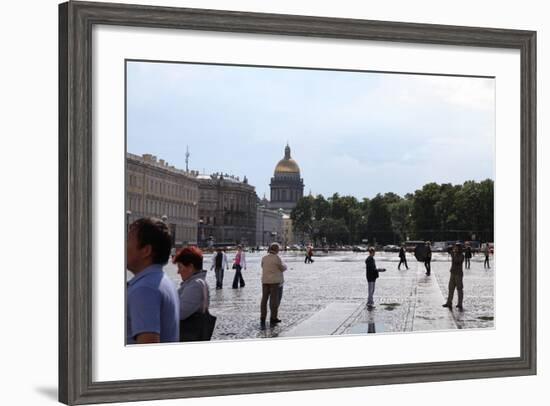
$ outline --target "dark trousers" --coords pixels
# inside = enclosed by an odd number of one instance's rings
[[[426,260],[424,263],[426,270],[426,274],[429,275],[431,274],[431,260]]]
[[[485,259],[484,264],[484,268],[490,268],[489,260],[489,256],[486,256]]]
[[[240,287],[244,287],[245,285],[244,279],[243,279],[241,271],[242,267],[240,265],[236,265],[235,271],[235,275],[233,281],[232,287],[236,289],[239,285],[240,283]]]
[[[467,258],[466,256],[465,261],[465,267],[466,269],[470,269],[470,258]]]
[[[401,265],[404,264],[407,270],[408,268],[408,267],[407,263],[406,258],[400,258],[400,261],[398,265],[398,270],[399,270]]]
[[[267,305],[268,299],[270,306],[270,319],[273,320],[277,319],[278,314],[279,300],[279,292],[280,284],[276,283],[277,284],[262,284],[262,294],[260,310],[261,312],[261,321],[265,321],[267,314]]]
[[[217,288],[221,288],[223,287],[223,283],[224,271],[223,267],[219,268],[215,268],[216,286]]]
[[[462,308],[463,302],[463,272],[457,273],[451,273],[448,286],[448,296],[447,303],[450,307],[452,304],[455,288],[457,291],[458,297],[458,301],[457,305]]]
[[[312,257],[313,256],[307,255],[306,256],[304,262],[305,263],[311,263],[313,262]]]

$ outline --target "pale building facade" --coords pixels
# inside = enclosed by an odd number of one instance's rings
[[[151,217],[164,218],[171,230],[175,246],[197,243],[198,221],[199,182],[197,178],[198,172],[180,170],[170,165],[162,159],[147,153],[142,156],[126,153],[126,215],[128,224],[141,217]]]

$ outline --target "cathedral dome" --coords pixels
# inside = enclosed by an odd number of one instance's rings
[[[287,145],[285,148],[285,157],[278,162],[275,168],[275,174],[300,174],[300,169],[296,161],[291,158],[290,153],[290,147]]]

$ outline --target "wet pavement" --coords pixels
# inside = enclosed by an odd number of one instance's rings
[[[262,331],[259,324],[259,307],[261,295],[261,278],[260,259],[266,253],[247,253],[247,269],[242,271],[246,284],[244,288],[232,289],[233,269],[225,270],[224,288],[216,291],[214,271],[208,271],[207,278],[211,294],[210,312],[218,317],[213,340],[266,338],[271,337],[296,337],[343,334],[385,333],[479,328],[494,328],[494,262],[489,270],[483,269],[483,256],[475,256],[471,262],[471,270],[464,270],[464,311],[449,310],[440,306],[446,301],[450,262],[448,254],[434,254],[431,276],[426,276],[424,265],[408,255],[409,270],[397,270],[398,258],[396,253],[376,253],[377,267],[387,269],[376,282],[375,308],[369,311],[366,306],[367,286],[365,275],[365,254],[348,252],[314,256],[314,264],[304,264],[304,255],[284,252],[281,256],[289,268],[285,273],[284,293],[279,312],[280,324]],[[169,264],[164,268],[168,275],[179,285],[180,281],[175,265]],[[229,252],[228,256],[231,260],[234,256]],[[212,262],[207,258],[206,266]]]

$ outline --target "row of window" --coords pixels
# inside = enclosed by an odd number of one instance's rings
[[[172,182],[169,183],[165,180],[148,177],[146,180],[145,188],[147,193],[154,193],[176,198],[180,198],[196,202],[198,194],[198,189],[192,189],[188,186]],[[136,187],[143,186],[141,183],[142,176],[134,174],[129,174],[128,181],[129,186]]]
[[[159,217],[165,215],[169,217],[195,219],[198,217],[198,212],[197,207],[190,204],[178,204],[171,202],[163,201],[155,199],[146,199],[144,207],[142,205],[142,200],[141,196],[128,196],[127,205],[129,211],[136,212],[144,212],[148,215]]]

